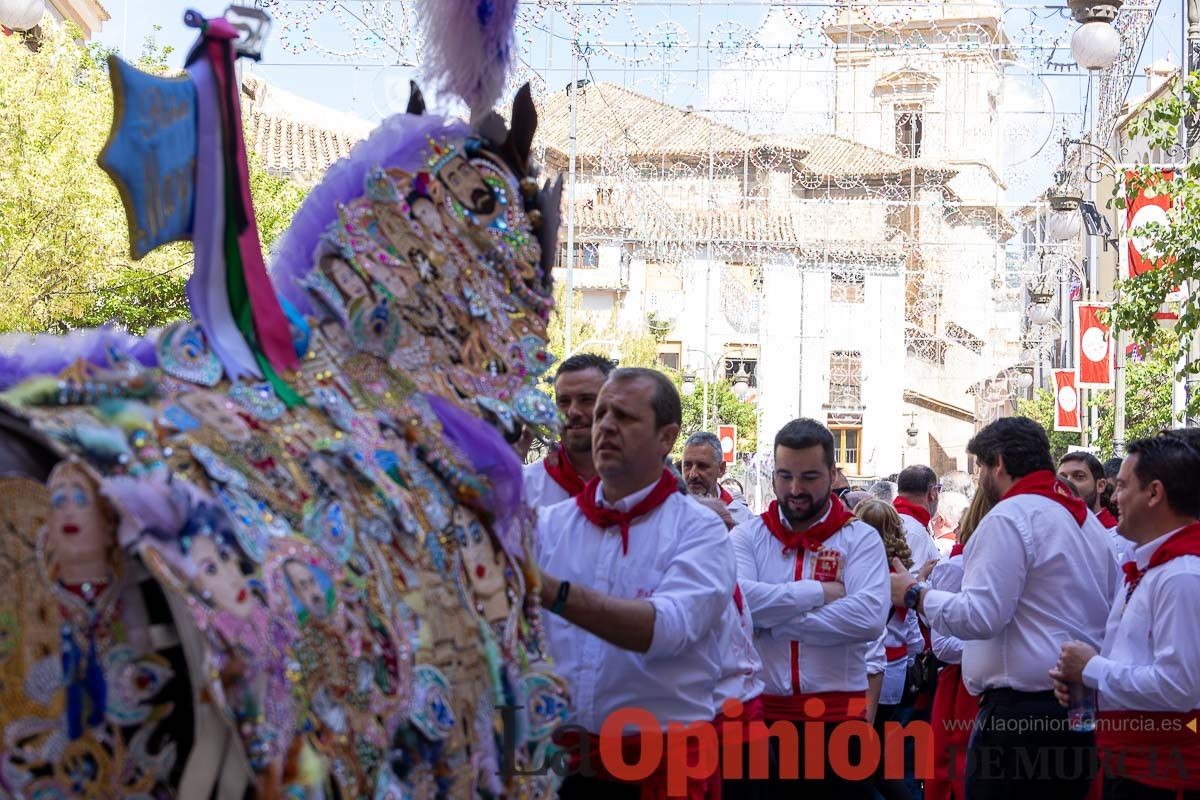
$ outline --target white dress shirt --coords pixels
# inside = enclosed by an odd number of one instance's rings
[[[1048,672],[1057,664],[1062,642],[1075,639],[1099,646],[1120,571],[1111,553],[1109,534],[1091,514],[1081,528],[1065,508],[1053,500],[1035,495],[1018,495],[1001,501],[987,514],[964,549],[965,561],[961,592],[930,590],[924,595],[925,618],[931,627],[964,640],[962,663],[964,683],[972,695],[994,687],[1033,692],[1052,690],[1053,684]]]
[[[742,499],[736,497],[731,501],[725,505],[735,525],[738,525],[751,520],[758,516],[753,513]]]
[[[1118,532],[1116,527],[1107,529],[1111,539],[1111,545],[1114,557],[1119,565],[1135,560],[1135,545],[1131,540],[1127,539]]]
[[[760,517],[738,526],[731,533],[737,558],[738,579],[755,621],[755,644],[763,663],[763,679],[767,695],[865,690],[868,658],[882,634],[890,601],[888,570],[884,545],[875,528],[855,519],[827,538],[822,547],[840,555],[839,579],[846,585],[846,596],[826,605],[821,583],[812,578],[818,554],[805,549],[783,553],[783,545],[771,533]],[[792,641],[798,642],[799,685],[792,684]],[[794,579],[798,554],[803,559],[801,580]]]
[[[555,481],[546,470],[544,460],[523,466],[523,480],[526,503],[529,508],[535,509],[556,504],[571,498],[570,494]]]
[[[939,560],[941,555],[928,528],[911,516],[901,513],[900,518],[904,526],[906,541],[911,552],[912,561],[911,574],[916,575],[923,566],[930,560]]]
[[[1099,690],[1099,707],[1104,710],[1131,710],[1185,712],[1200,708],[1200,641],[1195,613],[1200,606],[1200,557],[1188,555],[1175,558],[1146,572],[1127,603],[1124,583],[1118,589],[1114,606],[1109,616],[1101,655],[1092,658],[1083,670],[1084,685]],[[1133,557],[1139,568],[1145,569],[1152,555],[1173,532],[1135,549]]]
[[[715,690],[715,709],[719,712],[724,701],[731,698],[744,702],[755,699],[763,693],[764,685],[761,679],[762,662],[753,644],[754,629],[750,607],[743,594],[742,611],[738,611],[737,604],[732,599],[722,621],[720,651],[723,655],[722,673]]]
[[[568,683],[572,701],[569,722],[597,734],[610,713],[626,706],[649,710],[662,723],[710,720],[715,716],[714,689],[723,672],[722,625],[732,601],[736,571],[727,528],[717,515],[683,494],[673,493],[662,505],[633,521],[628,535],[628,553],[623,555],[618,526],[601,530],[586,519],[574,500],[539,510],[536,531],[538,565],[550,575],[619,598],[648,600],[656,610],[651,645],[646,654],[621,649],[549,612],[544,615],[551,653],[558,672]],[[626,512],[652,492],[654,484],[610,506]],[[601,487],[597,487],[597,504],[606,508]]]
[[[962,587],[964,556],[960,553],[939,562],[934,568],[929,578],[931,588],[954,593],[960,592]],[[963,648],[962,640],[935,627],[930,627],[931,646],[936,658],[947,664],[961,664]]]

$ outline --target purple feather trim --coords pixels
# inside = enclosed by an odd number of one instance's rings
[[[518,0],[422,0],[419,7],[425,43],[424,53],[425,71],[435,87],[463,99],[471,110],[473,121],[490,110],[502,93],[515,50],[514,29]]]
[[[145,367],[157,366],[157,358],[154,345],[158,331],[152,331],[145,337],[138,337],[117,326],[109,325],[97,328],[76,330],[65,335],[37,334],[7,334],[0,337],[0,391],[13,386],[32,376],[56,375],[80,358],[102,369],[109,365],[108,352],[111,347],[118,352],[130,355]]]
[[[434,115],[399,114],[388,118],[365,140],[355,145],[350,154],[330,167],[319,185],[310,192],[274,251],[271,270],[277,291],[286,298],[303,314],[312,314],[314,310],[307,292],[299,282],[312,271],[321,237],[330,224],[337,221],[339,205],[348,203],[364,194],[364,178],[375,167],[393,168],[414,171],[424,165],[429,139],[463,139],[471,132],[464,122]]]
[[[523,558],[519,518],[524,502],[522,466],[514,451],[494,427],[443,398],[432,394],[424,394],[425,398],[441,422],[445,438],[467,456],[474,471],[488,479],[492,489],[483,499],[484,506],[493,514],[493,528],[506,551],[515,558]]]

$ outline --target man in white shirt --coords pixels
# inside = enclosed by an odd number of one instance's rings
[[[1136,546],[1109,618],[1100,655],[1089,643],[1066,643],[1053,675],[1060,703],[1068,705],[1072,685],[1098,691],[1097,745],[1104,770],[1105,800],[1142,800],[1200,798],[1200,735],[1193,729],[1200,714],[1200,638],[1197,634],[1196,613],[1200,600],[1200,454],[1183,439],[1169,434],[1130,443],[1115,484],[1121,515],[1118,530]]]
[[[872,798],[873,790],[869,781],[849,782],[832,770],[826,753],[825,778],[807,778],[800,783],[786,779],[797,766],[804,770],[805,737],[813,732],[807,722],[820,722],[826,745],[837,722],[866,719],[867,658],[882,635],[889,607],[886,554],[880,535],[868,525],[854,518],[831,491],[835,475],[833,435],[821,424],[811,419],[797,419],[784,426],[775,437],[773,487],[777,498],[762,516],[737,526],[732,533],[740,583],[756,627],[755,643],[763,662],[764,708],[767,722],[784,721],[793,725],[797,737],[783,750],[784,739],[772,739],[779,759],[773,779],[772,797]],[[851,739],[850,763],[858,763],[857,739]]]
[[[911,465],[901,471],[897,478],[898,493],[893,503],[905,526],[905,536],[912,555],[912,571],[914,575],[930,561],[937,561],[941,557],[929,527],[932,518],[937,512],[941,487],[933,470],[924,465]]]
[[[1065,711],[1056,702],[1049,671],[1057,662],[1061,643],[1075,638],[1099,645],[1119,574],[1110,550],[1108,534],[1073,491],[1056,477],[1047,436],[1042,426],[1024,417],[1000,418],[979,432],[967,445],[979,462],[980,486],[996,504],[966,544],[962,589],[958,592],[932,590],[900,568],[892,578],[892,601],[920,609],[931,628],[964,640],[962,671],[967,690],[980,696],[980,711],[968,751],[966,795],[973,800],[1016,797],[1080,800],[1087,795],[1094,756],[1094,735],[1068,730]]]
[[[1129,540],[1117,533],[1117,518],[1101,503],[1101,498],[1108,484],[1102,463],[1092,454],[1080,451],[1073,451],[1065,454],[1059,461],[1058,476],[1074,486],[1077,492],[1104,527],[1109,530],[1113,553],[1118,563],[1122,564],[1132,559],[1132,550]]]
[[[596,473],[593,465],[591,432],[595,402],[600,388],[616,365],[607,358],[589,352],[570,356],[559,365],[554,380],[556,406],[564,422],[560,441],[544,459],[526,466],[523,473],[526,502],[533,509],[554,504],[575,496]]]
[[[687,485],[688,492],[720,515],[729,528],[754,518],[753,514],[742,500],[737,499],[719,484],[726,471],[721,443],[715,434],[705,431],[692,433],[685,443],[682,455],[682,475]]]
[[[661,373],[647,369],[614,369],[596,398],[592,453],[599,479],[594,492],[583,492],[574,499],[540,510],[536,529],[542,605],[547,608],[547,635],[557,671],[568,682],[572,706],[568,723],[575,728],[575,737],[562,740],[575,757],[589,753],[583,772],[566,777],[560,798],[640,797],[641,787],[615,780],[598,757],[598,739],[607,718],[620,708],[638,708],[650,713],[657,724],[656,736],[670,723],[711,722],[716,714],[714,691],[725,667],[721,647],[735,588],[735,567],[728,532],[718,517],[679,491],[673,474],[662,465],[674,444],[681,422],[681,403],[673,383]],[[641,740],[632,736],[624,742],[625,764],[638,763]],[[664,762],[642,785],[663,789],[668,765]],[[708,780],[689,781],[689,797],[702,797]]]

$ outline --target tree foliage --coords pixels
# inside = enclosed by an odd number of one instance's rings
[[[191,243],[168,244],[135,263],[130,259],[126,218],[116,187],[96,162],[111,127],[113,106],[106,64],[108,50],[98,46],[79,47],[73,26],[46,24],[41,45],[35,52],[24,46],[20,36],[0,37],[0,285],[0,331],[57,331],[115,321],[137,332],[188,315],[184,287],[191,270]],[[251,184],[265,247],[286,228],[305,191],[283,179],[266,174],[252,162]],[[165,74],[171,50],[148,37],[135,65],[147,71]]]
[[[737,430],[737,454],[754,453],[757,448],[757,405],[739,399],[727,381],[717,381],[708,385],[708,413],[709,422],[707,430],[716,434],[718,424],[735,425]],[[682,375],[671,370],[672,377],[681,390],[683,422],[676,455],[682,452],[682,442],[693,433],[704,429],[704,383],[697,380],[692,394],[682,393]]]
[[[1162,254],[1157,268],[1120,282],[1117,287],[1118,299],[1111,311],[1110,322],[1114,327],[1129,332],[1136,342],[1152,342],[1159,334],[1159,322],[1154,316],[1167,302],[1168,295],[1181,287],[1186,290],[1177,310],[1178,317],[1171,342],[1173,353],[1164,355],[1170,363],[1185,365],[1169,372],[1177,380],[1200,373],[1200,360],[1191,346],[1200,327],[1200,159],[1193,157],[1167,181],[1158,169],[1147,165],[1132,171],[1123,186],[1119,182],[1109,206],[1124,209],[1128,199],[1143,191],[1149,196],[1167,192],[1173,199],[1173,207],[1168,212],[1168,225],[1149,223],[1134,231],[1150,243],[1145,252]],[[1187,120],[1193,120],[1200,111],[1200,72],[1187,76],[1182,93],[1170,92],[1150,105],[1129,124],[1130,136],[1145,137],[1150,147],[1170,152],[1177,149],[1181,125]],[[1200,413],[1200,392],[1189,399],[1189,412]]]

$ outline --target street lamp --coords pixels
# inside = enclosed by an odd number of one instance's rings
[[[740,401],[744,401],[750,389],[750,375],[746,372],[745,361],[739,363],[738,370],[733,377],[733,385],[732,390],[734,394]]]
[[[46,5],[44,0],[0,0],[0,24],[14,31],[28,31],[36,27],[41,21],[46,11]]]
[[[683,375],[681,390],[683,395],[688,396],[694,395],[696,388],[696,376],[694,372],[690,372]]]
[[[1121,42],[1120,34],[1111,26],[1124,0],[1068,0],[1073,18],[1082,25],[1072,35],[1070,48],[1073,57],[1079,66],[1089,70],[1103,70],[1111,66],[1120,54]]]
[[[909,447],[913,447],[917,446],[919,430],[915,422],[915,413],[910,413],[910,424],[906,430],[907,440],[907,444]]]

